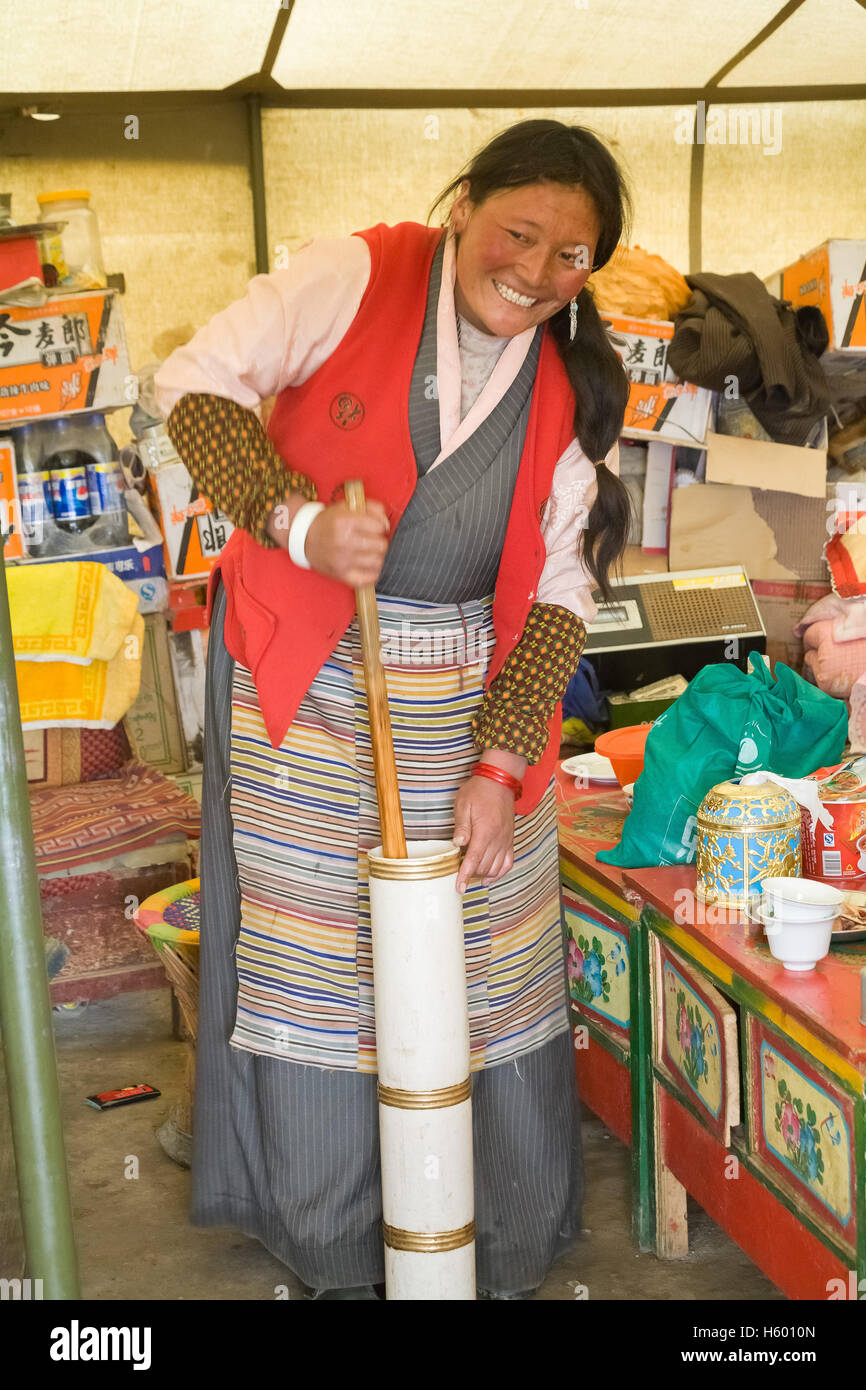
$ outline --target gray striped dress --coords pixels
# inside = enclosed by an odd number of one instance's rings
[[[241,899],[232,814],[232,691],[240,675],[223,642],[225,595],[220,587],[214,603],[208,653],[201,864],[202,904],[201,986],[192,1185],[192,1221],[199,1226],[231,1225],[258,1239],[312,1288],[330,1288],[382,1282],[384,1275],[375,1075],[300,1063],[230,1045],[238,1009],[237,943],[241,927]],[[492,1293],[511,1294],[538,1287],[556,1255],[572,1241],[579,1227],[582,1187],[579,1112],[570,1034],[560,1022],[557,1035],[518,1057],[472,1073],[478,1285]],[[428,385],[436,376],[435,316],[442,262],[440,246],[432,268],[426,317],[410,390],[410,430],[419,472],[418,486],[395,532],[377,588],[383,594],[458,606],[492,594],[525,433],[541,331],[512,387],[473,435],[431,472],[429,467],[439,451],[438,404]]]

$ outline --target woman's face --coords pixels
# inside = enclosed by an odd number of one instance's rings
[[[495,193],[477,206],[470,200],[466,181],[452,208],[451,223],[458,237],[456,267],[455,302],[457,311],[478,329],[495,336],[511,337],[548,319],[580,292],[590,274],[600,230],[595,204],[584,189],[550,182],[532,184]]]

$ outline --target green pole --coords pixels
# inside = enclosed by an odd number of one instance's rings
[[[269,270],[269,254],[267,230],[266,197],[264,174],[264,162],[260,96],[251,95],[246,98],[248,124],[250,178],[253,206],[256,274],[266,274]]]
[[[74,1300],[80,1297],[60,1107],[60,1099],[43,940],[42,919],[31,822],[2,540],[0,536],[0,831],[0,1006],[11,1122],[28,1278],[42,1280],[42,1297],[54,1300]],[[17,1271],[0,1270],[1,1277],[12,1277]]]

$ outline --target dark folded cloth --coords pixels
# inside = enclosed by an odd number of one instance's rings
[[[772,296],[754,273],[744,273],[725,276],[709,273],[686,277],[693,297],[677,318],[667,360],[680,378],[716,391],[735,390],[775,441],[803,445],[817,421],[827,413],[831,396],[819,357],[828,345],[827,329],[819,310],[810,309],[795,310]]]

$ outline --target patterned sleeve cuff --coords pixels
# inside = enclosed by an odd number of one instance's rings
[[[267,548],[278,548],[264,530],[268,517],[289,491],[297,491],[310,500],[318,500],[316,487],[306,475],[287,468],[253,412],[228,399],[208,394],[189,393],[183,396],[170,412],[166,428],[179,455],[201,493],[237,526],[247,531],[255,541]]]
[[[579,663],[586,639],[585,625],[578,616],[560,605],[535,603],[530,610],[522,637],[485,694],[480,708],[473,721],[473,737],[476,749],[503,749],[525,757],[529,764],[537,764],[545,753],[549,738],[549,721]]]

